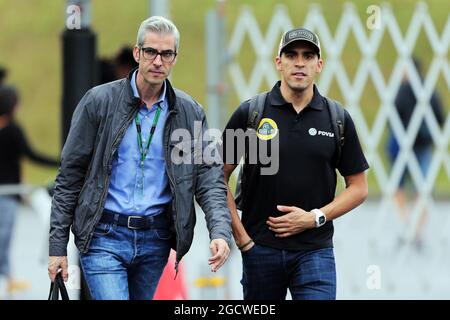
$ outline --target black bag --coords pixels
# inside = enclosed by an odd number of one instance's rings
[[[344,135],[345,127],[345,114],[342,105],[338,102],[325,96],[330,116],[337,148],[336,147],[335,166],[337,166],[340,160],[342,149],[345,139]],[[268,93],[269,92],[263,92],[250,99],[249,104],[249,110],[247,122],[247,130],[257,130],[259,124],[263,115],[265,103]],[[245,162],[240,168],[237,181],[235,193],[235,202],[238,209],[242,211],[243,203],[243,197],[245,182],[245,178],[246,176],[244,172],[245,168]]]
[[[61,274],[62,273],[58,272],[55,278],[55,281],[51,283],[49,295],[48,300],[59,300],[59,293],[61,293],[61,296],[62,300],[70,300]]]
[[[247,130],[257,130],[258,125],[262,118],[266,99],[269,92],[264,92],[255,96],[250,100],[249,104],[249,111],[247,121]],[[244,163],[240,168],[237,180],[236,188],[234,197],[237,209],[242,210],[243,204],[243,187],[241,186],[245,185]]]

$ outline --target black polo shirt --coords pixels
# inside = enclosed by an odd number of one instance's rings
[[[263,133],[262,139],[258,138],[258,143],[269,143],[276,127],[279,141],[279,171],[272,175],[260,175],[261,163],[246,165],[246,183],[244,188],[241,220],[246,230],[256,243],[280,249],[295,250],[308,250],[332,247],[333,225],[331,220],[319,228],[309,229],[301,233],[285,238],[276,238],[266,223],[269,216],[279,216],[285,214],[277,210],[276,205],[296,206],[307,211],[325,206],[334,199],[336,186],[336,168],[335,161],[336,143],[333,135],[333,129],[326,101],[320,94],[315,85],[312,101],[298,114],[291,103],[286,102],[280,93],[280,82],[278,82],[268,94],[262,119],[258,131]],[[345,142],[337,168],[343,177],[365,171],[369,167],[364,155],[350,114],[345,110]],[[225,129],[246,129],[249,109],[249,101],[244,101],[232,115]],[[224,162],[232,164],[239,164],[240,154],[230,161],[224,151]],[[226,134],[223,134],[223,150],[226,150],[227,143]]]

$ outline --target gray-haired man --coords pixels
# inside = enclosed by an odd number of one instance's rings
[[[155,16],[143,21],[138,32],[137,42],[133,54],[140,67],[131,72],[129,77],[91,89],[79,103],[73,117],[71,127],[63,152],[52,205],[48,270],[51,280],[61,268],[63,277],[67,281],[67,245],[70,226],[75,236],[75,242],[81,253],[81,265],[93,299],[151,299],[167,261],[171,246],[177,250],[176,267],[191,246],[195,224],[194,195],[205,212],[211,240],[210,245],[212,256],[209,260],[213,273],[221,267],[229,255],[229,243],[231,236],[231,221],[228,209],[222,167],[216,164],[184,162],[173,162],[170,157],[177,144],[171,143],[170,138],[175,130],[182,129],[194,136],[194,122],[201,123],[204,131],[207,126],[204,112],[200,105],[187,94],[172,87],[167,78],[176,62],[179,45],[179,32],[172,22],[162,17]]]

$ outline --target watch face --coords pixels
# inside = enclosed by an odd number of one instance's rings
[[[321,225],[325,223],[325,217],[324,216],[320,216],[319,219],[319,224]]]

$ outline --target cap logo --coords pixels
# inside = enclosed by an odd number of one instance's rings
[[[314,38],[312,34],[309,32],[302,30],[296,31],[292,31],[294,32],[289,33],[288,37],[290,40],[294,38],[304,38],[306,39],[314,42]]]

